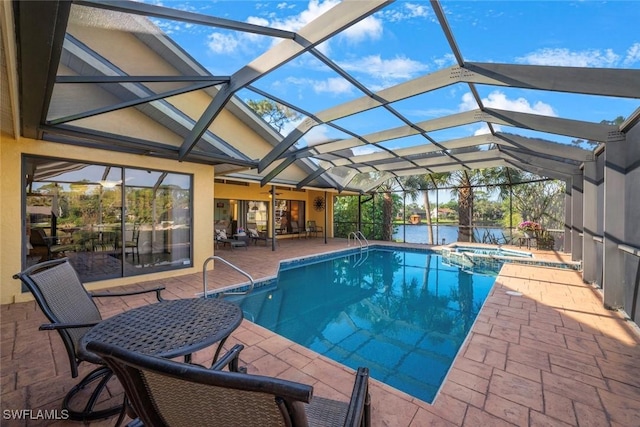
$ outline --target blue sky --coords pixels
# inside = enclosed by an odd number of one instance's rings
[[[640,68],[640,3],[631,1],[443,1],[442,5],[456,41],[465,61],[613,68]],[[430,4],[422,1],[397,1],[321,45],[319,50],[374,92],[455,64],[455,60]],[[254,82],[255,86],[312,113],[361,97],[363,93],[309,54],[305,54]],[[628,117],[640,104],[638,100],[634,100],[476,85],[485,106],[596,122],[621,116]],[[214,75],[230,75],[266,51],[279,41],[268,37],[182,23],[153,20],[168,34]],[[333,0],[315,1],[179,1],[164,0],[150,3],[246,22],[295,31],[337,3]],[[467,85],[453,85],[395,103],[394,107],[411,120],[420,121],[477,108]],[[365,134],[402,124],[399,120],[381,111],[371,110],[336,122],[352,131]],[[431,136],[440,141],[486,132],[486,126],[475,124],[434,132]],[[325,126],[321,126],[308,134],[302,144],[347,136]],[[538,136],[558,142],[569,142],[569,138],[528,132],[525,136]],[[386,142],[389,148],[415,145],[418,141],[407,140]],[[237,94],[242,99],[261,99],[260,95],[244,89]]]

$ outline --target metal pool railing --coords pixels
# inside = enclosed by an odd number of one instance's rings
[[[348,246],[352,245],[351,244],[351,237],[353,234],[354,242],[357,241],[360,245],[361,249],[370,247],[369,246],[369,242],[368,241],[361,231],[357,230],[359,231],[350,232],[348,236]],[[362,241],[363,241],[364,239],[364,245]]]
[[[231,263],[220,257],[215,255],[206,259],[203,265],[203,296],[206,298],[208,294],[208,288],[207,267],[210,262],[214,260],[217,260],[222,262],[249,279],[250,283],[249,288],[245,291],[237,291],[219,292],[216,297],[220,298],[225,296],[240,295],[245,295],[250,293],[253,289],[255,285],[254,280],[251,275]]]

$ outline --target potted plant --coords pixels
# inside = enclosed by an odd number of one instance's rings
[[[538,223],[533,221],[522,221],[518,226],[518,229],[521,230],[526,238],[534,238],[542,230],[542,226]]]

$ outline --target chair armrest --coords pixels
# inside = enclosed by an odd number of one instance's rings
[[[115,293],[102,293],[90,292],[91,297],[116,297],[137,295],[152,292],[156,292],[156,296],[158,301],[164,301],[161,295],[161,291],[165,289],[165,286],[160,286],[158,287],[136,291],[123,292]]]
[[[221,370],[228,366],[230,372],[240,372],[240,369],[238,365],[240,352],[245,347],[241,344],[237,344],[210,367],[211,370]]]
[[[360,367],[357,371],[352,394],[348,409],[347,415],[345,419],[345,426],[353,427],[360,426],[371,426],[370,405],[370,396],[368,390],[369,369],[365,367]]]
[[[83,323],[56,323],[44,324],[40,325],[39,330],[49,330],[68,329],[77,328],[92,327],[101,322],[96,320],[95,322]]]

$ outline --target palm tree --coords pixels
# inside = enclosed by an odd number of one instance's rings
[[[394,206],[395,202],[392,193],[398,189],[399,181],[395,177],[384,182],[377,188],[376,192],[381,193],[383,198],[382,209],[382,234],[381,238],[385,241],[391,241],[393,233],[393,226]]]
[[[480,185],[486,185],[489,193],[493,193],[497,187],[499,192],[499,197],[503,200],[509,198],[511,192],[509,186],[495,186],[496,183],[519,182],[522,180],[522,175],[519,171],[505,167],[496,167],[469,171],[465,170],[454,171],[447,174],[442,174],[442,178],[448,186],[454,187],[452,192],[458,199],[459,228],[458,241],[473,241],[473,226],[472,222],[473,216],[474,187]]]
[[[405,177],[401,180],[401,183],[404,188],[406,193],[415,200],[420,192],[423,196],[425,214],[427,221],[427,236],[428,238],[427,243],[433,246],[433,232],[430,212],[431,212],[430,202],[428,192],[429,191],[428,187],[430,179],[428,174],[426,175],[417,175]]]
[[[435,173],[433,174],[419,175],[404,177],[401,181],[404,188],[408,195],[409,195],[415,199],[419,193],[422,193],[426,220],[427,220],[427,240],[428,244],[433,245],[434,241],[433,225],[431,215],[431,206],[429,196],[429,192],[432,188],[437,190],[437,187],[447,181],[448,173]]]
[[[458,212],[459,218],[458,241],[465,242],[473,242],[473,230],[472,226],[473,212],[473,190],[472,183],[477,177],[479,171],[472,171],[462,170],[453,172],[450,176],[456,183],[455,188],[458,199]]]

